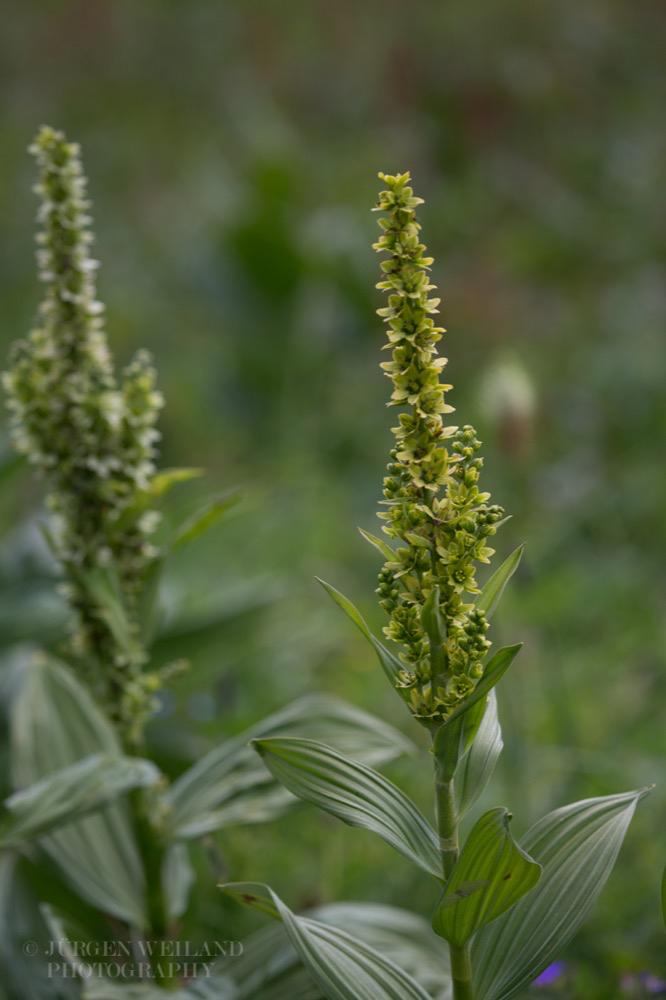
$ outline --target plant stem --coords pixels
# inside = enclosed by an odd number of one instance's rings
[[[435,757],[435,772],[436,806],[443,874],[445,879],[449,879],[457,861],[459,852],[457,815],[454,794],[454,780],[443,774],[441,762]],[[468,944],[461,947],[449,943],[454,1000],[474,1000],[471,957]]]
[[[167,908],[163,887],[163,872],[165,849],[161,838],[151,819],[144,789],[139,788],[130,793],[130,797],[139,849],[143,864],[146,878],[146,896],[148,921],[147,936],[149,940],[165,940],[169,932]],[[160,950],[155,949],[155,981],[160,985],[173,988],[176,984],[171,977],[164,977],[159,968]]]
[[[450,944],[450,955],[453,986],[453,994],[454,1000],[474,1000],[471,959],[469,947],[466,943],[462,948]]]

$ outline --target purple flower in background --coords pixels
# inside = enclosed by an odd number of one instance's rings
[[[634,995],[646,995],[642,992],[655,996],[666,995],[666,981],[651,973],[645,972],[637,974],[626,974],[622,977],[621,986],[624,992]]]
[[[540,987],[551,985],[554,982],[563,974],[566,968],[566,963],[562,961],[556,961],[546,968],[542,974],[536,979],[532,985]]]
[[[650,973],[643,973],[640,977],[641,982],[649,994],[654,995],[662,995],[666,994],[666,981],[665,981]]]

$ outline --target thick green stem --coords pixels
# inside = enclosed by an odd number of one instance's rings
[[[457,817],[455,805],[453,780],[445,780],[437,773],[438,769],[436,766],[436,779],[435,783],[437,815],[440,848],[444,878],[448,880],[458,858],[458,838]]]
[[[130,794],[132,808],[137,839],[146,877],[146,898],[148,922],[146,937],[151,941],[158,941],[166,939],[169,932],[167,906],[163,886],[163,871],[165,852],[163,841],[151,819],[145,791],[139,788]],[[163,986],[175,988],[176,982],[170,977],[166,977],[162,974],[159,961],[160,951],[155,949],[155,981]]]
[[[435,758],[435,772],[436,806],[443,874],[445,879],[449,879],[458,858],[459,851],[458,838],[458,824],[455,803],[453,778],[447,778],[442,772],[441,763]],[[469,946],[460,947],[450,944],[450,959],[454,1000],[474,1000],[472,977],[472,967]]]
[[[450,955],[454,1000],[474,1000],[471,959],[469,946],[457,947],[450,944]]]

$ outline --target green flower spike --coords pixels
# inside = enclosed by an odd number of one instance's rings
[[[490,647],[485,616],[466,596],[478,593],[474,564],[488,561],[494,550],[486,545],[505,515],[501,507],[487,504],[490,494],[479,492],[478,481],[483,461],[479,454],[480,444],[472,427],[445,426],[443,417],[454,409],[444,401],[450,387],[439,380],[447,359],[438,357],[436,345],[444,330],[433,321],[440,300],[430,296],[434,289],[427,276],[432,263],[420,238],[414,210],[423,200],[413,196],[409,175],[378,175],[387,186],[375,210],[388,214],[378,221],[384,233],[373,248],[390,256],[382,264],[384,277],[377,287],[388,292],[388,306],[377,311],[388,325],[388,348],[392,350],[392,360],[381,364],[394,386],[389,405],[405,408],[393,430],[396,440],[384,485],[384,532],[401,544],[379,574],[380,605],[391,615],[384,634],[403,647],[399,655],[404,667],[397,684],[407,696],[413,715],[431,730],[438,728],[473,690],[483,671],[482,663]]]
[[[65,592],[76,615],[70,648],[97,694],[126,729],[138,728],[149,711],[156,678],[141,673],[146,657],[139,640],[137,603],[143,574],[157,553],[148,540],[158,518],[142,504],[153,475],[158,433],[154,425],[163,400],[155,388],[155,374],[147,353],[139,353],[117,385],[102,323],[103,306],[96,300],[94,276],[97,264],[88,253],[93,240],[78,145],[68,143],[62,133],[43,127],[31,149],[40,168],[38,220],[42,228],[37,237],[39,276],[47,288],[37,324],[26,340],[15,343],[4,382],[12,415],[15,446],[44,473],[50,488],[48,503],[54,514],[53,549],[66,574]]]

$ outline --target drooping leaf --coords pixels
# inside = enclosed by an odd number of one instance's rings
[[[384,672],[391,683],[395,686],[398,676],[404,669],[399,659],[373,635],[363,617],[351,601],[329,584],[320,579],[316,578],[330,596],[344,611],[374,648]],[[410,694],[402,688],[397,688],[398,692],[406,700]]]
[[[415,752],[415,746],[401,733],[382,721],[330,695],[305,696],[212,750],[175,781],[167,794],[172,810],[170,817],[171,836],[179,838],[194,837],[224,826],[264,821],[282,812],[295,802],[293,796],[278,785],[257,754],[248,745],[252,739],[280,735],[321,738],[346,755],[369,765],[377,765],[401,754]]]
[[[418,915],[399,908],[379,904],[343,903],[319,907],[302,915],[345,930],[386,956],[416,980],[435,1000],[451,1000],[451,983],[448,962],[448,948],[433,932],[429,922]],[[218,969],[229,972],[238,988],[238,1000],[325,1000],[322,993],[290,944],[283,926],[269,923],[245,940],[243,954],[238,957],[221,960],[213,966],[213,976]]]
[[[478,934],[472,947],[475,982],[474,996],[480,1000],[508,1000],[518,994],[550,965],[571,939],[592,908],[612,869],[637,803],[647,792],[643,790],[624,794],[580,801],[552,812],[537,822],[523,838],[521,845],[543,868],[542,878],[534,890],[522,899],[508,912]]]
[[[121,750],[114,730],[101,713],[86,690],[80,685],[68,667],[52,658],[29,656],[19,664],[14,679],[15,692],[12,705],[12,768],[14,785],[24,788],[95,753],[121,756]],[[140,928],[145,923],[144,874],[127,809],[122,801],[116,801],[97,812],[41,839],[40,845],[57,865],[66,881],[85,899],[101,910]]]
[[[481,722],[472,744],[459,762],[455,775],[455,787],[458,817],[463,818],[475,803],[483,791],[491,776],[503,746],[502,735],[497,713],[497,702],[496,693],[493,689],[488,696],[488,702]]]
[[[476,598],[475,604],[478,609],[484,612],[487,619],[491,617],[498,604],[507,583],[518,567],[525,547],[524,543],[516,549],[492,575]]]
[[[233,883],[222,887],[226,893],[244,904],[281,920],[291,943],[305,966],[328,1000],[430,1000],[429,996],[419,984],[391,961],[356,937],[343,930],[309,918],[296,916],[267,885],[252,883]]]
[[[311,740],[288,738],[269,738],[252,741],[254,746],[276,779],[295,795],[318,806],[352,826],[363,828],[377,834],[399,852],[436,878],[441,880],[441,863],[436,833],[414,804],[400,789],[378,772],[346,757],[329,747]]]
[[[452,944],[462,948],[481,927],[498,918],[536,885],[541,875],[541,867],[514,840],[509,829],[510,814],[503,808],[495,808],[484,814],[474,826],[461,852],[450,878],[445,887],[433,918],[433,930]]]
[[[137,787],[144,787],[156,783],[161,773],[151,761],[139,759],[96,754],[52,774],[13,794],[3,803],[3,814],[0,818],[0,848],[17,847],[30,840],[76,820],[108,803],[119,795]]]

